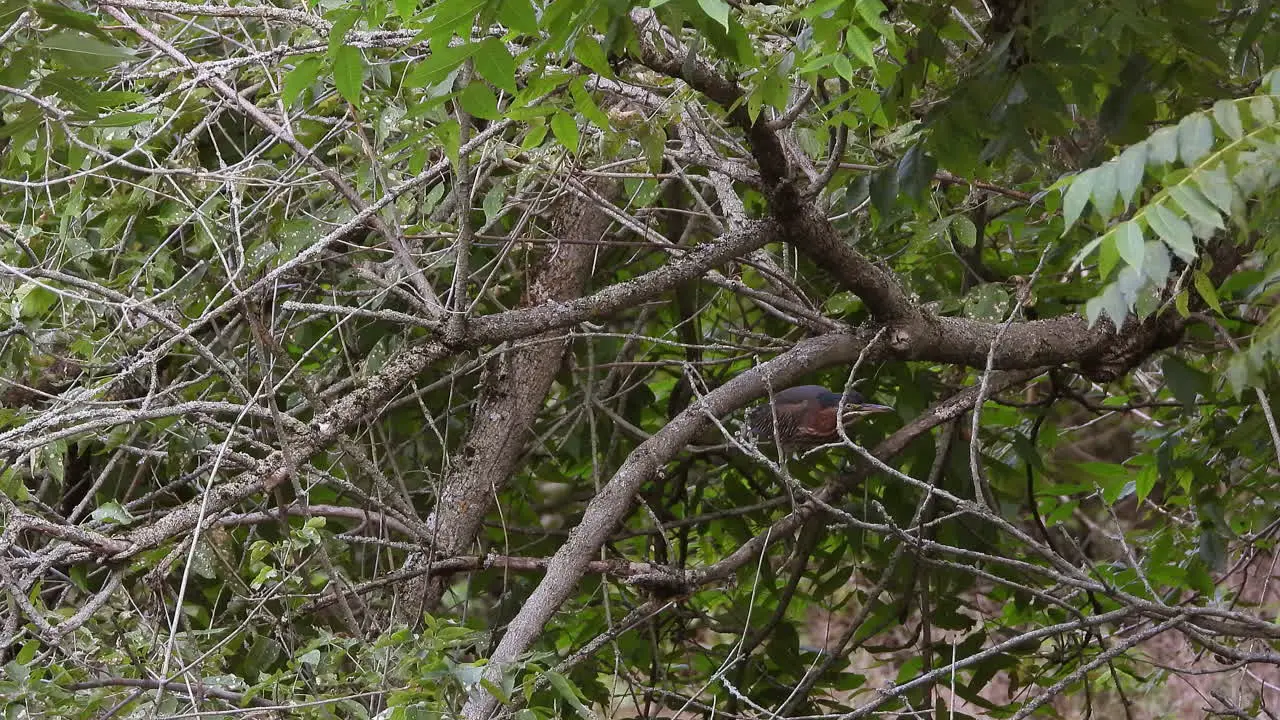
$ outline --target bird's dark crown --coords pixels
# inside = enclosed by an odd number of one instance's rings
[[[828,390],[822,393],[818,398],[822,407],[835,407],[840,404],[841,394],[834,392]],[[860,405],[866,403],[865,399],[858,391],[850,391],[844,395],[844,403],[847,405]]]

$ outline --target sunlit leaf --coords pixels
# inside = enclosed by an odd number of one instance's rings
[[[1105,314],[1115,326],[1120,327],[1128,313],[1128,306],[1119,287],[1114,283],[1109,283],[1102,293],[1086,302],[1086,318],[1090,327],[1096,324]]]
[[[1192,219],[1205,225],[1220,229],[1224,227],[1220,215],[1199,191],[1186,184],[1180,184],[1169,189],[1169,195]]]
[[[1125,208],[1129,206],[1137,190],[1141,185],[1144,174],[1147,157],[1147,146],[1141,143],[1130,147],[1123,152],[1117,160],[1116,181],[1122,202]]]
[[[1179,131],[1177,127],[1163,127],[1153,133],[1146,143],[1148,148],[1147,161],[1153,165],[1167,164],[1176,161],[1178,154],[1178,135]]]
[[[1092,184],[1094,176],[1094,170],[1088,170],[1072,178],[1064,196],[1064,207],[1063,211],[1065,224],[1064,233],[1073,226],[1091,197],[1093,189]]]
[[[1203,169],[1195,175],[1196,182],[1203,195],[1209,199],[1215,206],[1224,213],[1230,213],[1234,194],[1234,190],[1231,181],[1228,177],[1225,169],[1221,165],[1213,168]]]
[[[1192,262],[1197,257],[1197,253],[1191,229],[1187,223],[1173,211],[1161,204],[1155,204],[1148,208],[1145,217],[1149,225],[1179,258],[1185,262]]]
[[[1265,96],[1256,96],[1250,100],[1249,109],[1250,113],[1258,124],[1267,125],[1275,123],[1276,119],[1275,105],[1272,98]]]
[[[1171,269],[1171,260],[1164,244],[1159,241],[1147,241],[1144,246],[1144,260],[1143,267],[1144,273],[1149,280],[1158,286],[1164,286]]]
[[[1145,259],[1146,252],[1140,224],[1134,221],[1126,221],[1115,228],[1117,249],[1122,259],[1132,267],[1141,270]]]
[[[1183,163],[1187,165],[1193,165],[1213,147],[1213,127],[1211,122],[1205,115],[1197,113],[1186,117],[1177,125],[1179,154]]]
[[[478,47],[473,59],[473,66],[480,76],[497,87],[513,94],[517,92],[517,86],[515,78],[516,63],[504,43],[495,38],[488,38],[479,43]]]
[[[1238,108],[1234,100],[1218,100],[1213,107],[1214,119],[1222,130],[1233,140],[1238,140],[1243,136],[1244,132]]]
[[[1095,210],[1105,219],[1111,218],[1117,195],[1117,169],[1114,164],[1108,163],[1096,168],[1092,180],[1092,199]]]
[[[724,0],[697,0],[699,6],[706,15],[722,26],[725,30],[729,30],[729,21],[730,5]]]

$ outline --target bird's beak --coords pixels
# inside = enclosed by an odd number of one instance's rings
[[[893,412],[894,408],[882,405],[867,403],[852,405],[846,406],[846,414],[854,416],[859,416],[880,413]]]

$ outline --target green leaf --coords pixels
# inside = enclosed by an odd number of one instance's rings
[[[530,0],[499,0],[497,16],[500,22],[510,28],[526,35],[538,35],[539,29],[536,12]]]
[[[1117,185],[1116,168],[1114,164],[1109,163],[1096,168],[1093,179],[1092,198],[1095,210],[1105,219],[1109,219],[1112,215],[1117,194]]]
[[[348,45],[342,45],[333,56],[333,69],[335,86],[341,96],[353,105],[358,107],[360,102],[364,68],[363,56],[359,49]]]
[[[488,86],[481,82],[473,82],[458,93],[459,103],[466,112],[473,116],[489,120],[501,119],[501,115],[497,106],[497,99]]]
[[[1251,16],[1244,28],[1239,34],[1233,57],[1233,63],[1238,64],[1246,61],[1247,54],[1253,49],[1254,45],[1263,29],[1273,18],[1274,14],[1272,9],[1275,5],[1275,0],[1261,0],[1253,6]]]
[[[975,225],[971,219],[964,215],[956,215],[952,217],[950,225],[954,237],[957,242],[964,247],[969,248],[973,248],[976,244],[977,234],[977,230]]]
[[[96,115],[100,108],[93,90],[69,71],[60,71],[44,76],[37,87],[39,95],[54,95],[74,105],[85,113]]]
[[[1250,100],[1249,110],[1256,123],[1262,125],[1270,125],[1276,122],[1276,115],[1275,106],[1271,98],[1266,96],[1256,96]]]
[[[402,19],[406,20],[413,17],[417,10],[417,0],[393,0],[395,14]]]
[[[642,148],[649,172],[656,174],[661,171],[666,138],[665,133],[661,127],[641,126],[633,129],[633,136]]]
[[[855,7],[856,12],[870,27],[883,36],[893,35],[893,28],[882,17],[887,11],[886,6],[878,0],[857,0]]]
[[[531,123],[528,131],[525,136],[521,141],[521,148],[527,151],[538,147],[544,140],[549,129],[545,123],[540,120],[536,123]]]
[[[574,55],[582,64],[600,76],[608,78],[614,77],[614,73],[609,63],[607,55],[601,46],[591,35],[582,34],[574,41]]]
[[[1220,210],[1224,213],[1230,214],[1234,193],[1234,189],[1224,167],[1220,165],[1211,169],[1203,169],[1195,175],[1197,184],[1205,196]]]
[[[1110,277],[1120,258],[1117,245],[1118,237],[1117,231],[1114,227],[1102,237],[1099,249],[1099,271],[1103,279]]]
[[[152,113],[124,112],[120,112],[95,119],[89,123],[90,126],[103,128],[112,127],[131,127],[156,118],[156,114]]]
[[[1147,162],[1152,165],[1159,165],[1172,163],[1178,158],[1178,127],[1164,127],[1155,131],[1145,143],[1148,147]]]
[[[457,120],[451,119],[444,122],[438,123],[432,130],[432,134],[438,138],[442,145],[448,158],[454,167],[458,166],[460,154],[461,136],[461,129]]]
[[[1228,361],[1225,374],[1234,396],[1238,399],[1246,389],[1252,386],[1254,379],[1254,375],[1249,366],[1247,353],[1236,353]]]
[[[897,169],[897,184],[900,190],[915,200],[922,198],[926,190],[930,186],[937,168],[937,163],[935,159],[926,153],[923,143],[916,143],[903,156],[899,162]]]
[[[720,25],[727,31],[729,30],[729,19],[730,5],[724,0],[698,0],[698,4],[704,13]]]
[[[574,100],[574,109],[602,130],[608,130],[610,126],[609,118],[596,104],[591,95],[584,87],[586,78],[581,78],[570,85],[570,93]]]
[[[1144,248],[1144,273],[1149,280],[1159,287],[1163,287],[1167,280],[1171,267],[1170,259],[1164,244],[1158,241],[1147,241]]]
[[[73,31],[63,31],[46,39],[41,43],[42,47],[70,71],[81,75],[94,74],[136,58],[131,51]]]
[[[551,130],[558,141],[572,153],[576,154],[579,150],[580,134],[575,118],[570,113],[558,112],[551,118]]]
[[[1128,306],[1119,287],[1114,283],[1109,283],[1101,294],[1091,299],[1086,302],[1086,318],[1090,327],[1094,326],[1104,313],[1109,317],[1114,325],[1119,329],[1128,313]]]
[[[1136,490],[1136,484],[1133,480],[1132,473],[1128,468],[1117,463],[1095,462],[1087,462],[1076,465],[1078,469],[1088,474],[1102,491],[1102,497],[1106,503],[1113,504],[1120,499],[1127,496]]]
[[[286,75],[281,92],[281,98],[286,105],[293,105],[303,91],[312,85],[318,76],[323,66],[323,62],[320,57],[312,56],[301,61]]]
[[[367,27],[372,30],[380,28],[385,21],[387,16],[389,7],[386,2],[364,3],[364,17]]]
[[[1190,225],[1173,211],[1161,204],[1156,204],[1147,208],[1144,216],[1149,225],[1181,260],[1190,263],[1196,259],[1197,253]]]
[[[107,523],[121,525],[126,525],[134,522],[135,518],[118,501],[112,500],[99,506],[91,512],[91,516],[94,520]]]
[[[1098,237],[1086,244],[1075,256],[1072,261],[1070,268],[1073,270],[1081,264],[1093,252],[1102,244],[1104,237]]]
[[[1212,124],[1206,116],[1200,113],[1195,113],[1184,118],[1177,125],[1179,153],[1183,163],[1189,166],[1193,165],[1213,147],[1213,129]]]
[[[68,8],[55,4],[39,2],[34,2],[30,6],[41,18],[56,25],[85,32],[109,43],[111,37],[98,26],[96,17],[90,14]]]
[[[34,53],[11,53],[8,61],[0,65],[0,85],[6,85],[10,87],[23,87],[27,85],[27,81],[35,67],[35,60]],[[3,22],[0,22],[0,27],[4,26]]]
[[[1135,480],[1135,490],[1137,502],[1140,504],[1144,502],[1154,488],[1158,479],[1158,471],[1156,465],[1152,464],[1141,469],[1138,474]]]
[[[1003,319],[1009,299],[1009,293],[998,283],[983,283],[972,289],[964,299],[963,310],[966,317],[991,322],[996,322]]]
[[[486,223],[489,223],[499,216],[504,206],[506,195],[506,189],[504,185],[496,184],[486,193],[482,203],[482,209],[484,210]]]
[[[1189,294],[1185,289],[1180,291],[1175,298],[1175,307],[1180,316],[1184,319],[1188,318],[1190,314],[1189,305]]]
[[[17,302],[17,311],[15,315],[22,318],[37,318],[42,316],[58,302],[58,295],[49,289],[33,282],[26,282],[15,290],[13,295]]]
[[[1141,184],[1144,175],[1145,165],[1147,158],[1147,148],[1145,144],[1140,143],[1130,147],[1123,152],[1117,160],[1116,179],[1117,185],[1124,207],[1128,208],[1134,195]]]
[[[580,700],[577,690],[571,682],[561,674],[549,669],[545,674],[553,687],[561,697],[567,701],[579,714],[585,720],[596,720],[594,715]]]
[[[874,47],[871,41],[861,30],[856,27],[849,27],[846,33],[847,44],[851,52],[868,67],[875,68],[877,64],[874,53]]]
[[[142,93],[127,91],[102,91],[92,93],[92,99],[98,108],[116,108],[125,105],[139,103],[143,102],[146,98]]]
[[[1239,140],[1244,133],[1240,115],[1235,101],[1223,99],[1216,102],[1213,107],[1214,118],[1226,135],[1234,140]]]
[[[433,48],[427,58],[415,66],[407,75],[405,81],[409,87],[421,87],[429,85],[434,85],[442,81],[458,68],[464,62],[478,51],[479,46],[475,44],[465,44],[454,47],[443,47],[439,49]]]
[[[8,27],[17,20],[20,15],[28,10],[29,4],[26,0],[0,0],[0,27]]]
[[[472,28],[480,11],[489,0],[444,0],[430,9],[431,17],[424,32],[433,39],[433,53],[436,49],[434,46],[435,40],[456,34],[465,39],[470,37]]]
[[[1211,308],[1220,315],[1223,315],[1223,311],[1218,299],[1215,287],[1210,279],[1202,270],[1196,270],[1193,275],[1193,279],[1194,285],[1200,295]]]
[[[18,473],[16,466],[10,465],[0,472],[0,493],[12,500],[18,502],[24,502],[29,498],[29,494],[25,485]]]
[[[895,206],[898,194],[897,170],[893,166],[877,171],[872,177],[869,190],[872,205],[882,217],[887,217]]]
[[[1215,591],[1215,584],[1211,575],[1208,571],[1204,557],[1212,557],[1218,552],[1211,547],[1213,540],[1206,540],[1202,529],[1199,547],[1199,555],[1190,562],[1186,570],[1186,587],[1203,595],[1212,597]],[[1211,529],[1207,531],[1212,533]]]
[[[1162,362],[1162,371],[1165,381],[1175,398],[1189,410],[1193,407],[1199,395],[1206,395],[1210,392],[1212,385],[1209,377],[1202,372],[1191,367],[1175,355],[1167,355]]]
[[[516,62],[508,50],[505,44],[495,38],[487,38],[479,43],[473,62],[475,70],[485,79],[493,85],[514,95],[518,89],[515,77],[516,67]]]
[[[1083,172],[1071,179],[1068,187],[1064,195],[1064,235],[1074,224],[1087,204],[1092,193],[1092,185],[1095,172],[1091,169]]]
[[[1186,184],[1179,184],[1169,189],[1169,195],[1190,217],[1201,224],[1220,229],[1224,227],[1222,220],[1218,213],[1199,191]]]
[[[841,77],[847,81],[852,83],[854,80],[854,72],[852,64],[848,57],[843,54],[836,54],[832,56],[832,66]]]
[[[1131,220],[1122,223],[1116,227],[1116,246],[1119,253],[1126,263],[1138,270],[1142,269],[1146,253],[1141,227],[1138,222]]]
[[[333,23],[328,34],[328,53],[330,57],[334,57],[345,43],[343,42],[348,32],[360,19],[360,12],[355,8],[341,8],[330,12],[329,16]]]
[[[1209,569],[1220,572],[1225,569],[1227,561],[1227,554],[1226,539],[1222,533],[1215,524],[1202,523],[1199,547],[1199,557]],[[1211,579],[1206,579],[1210,589],[1214,586]]]

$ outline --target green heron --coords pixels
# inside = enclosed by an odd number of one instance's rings
[[[841,401],[841,395],[822,386],[805,385],[788,388],[774,394],[772,407],[767,403],[753,410],[748,417],[749,431],[763,441],[772,442],[774,437],[773,417],[775,413],[778,421],[777,438],[783,450],[802,449],[839,441],[840,437],[837,427],[837,414]],[[844,394],[844,418],[846,423],[864,415],[892,411],[891,407],[866,402],[862,395],[854,391]]]

